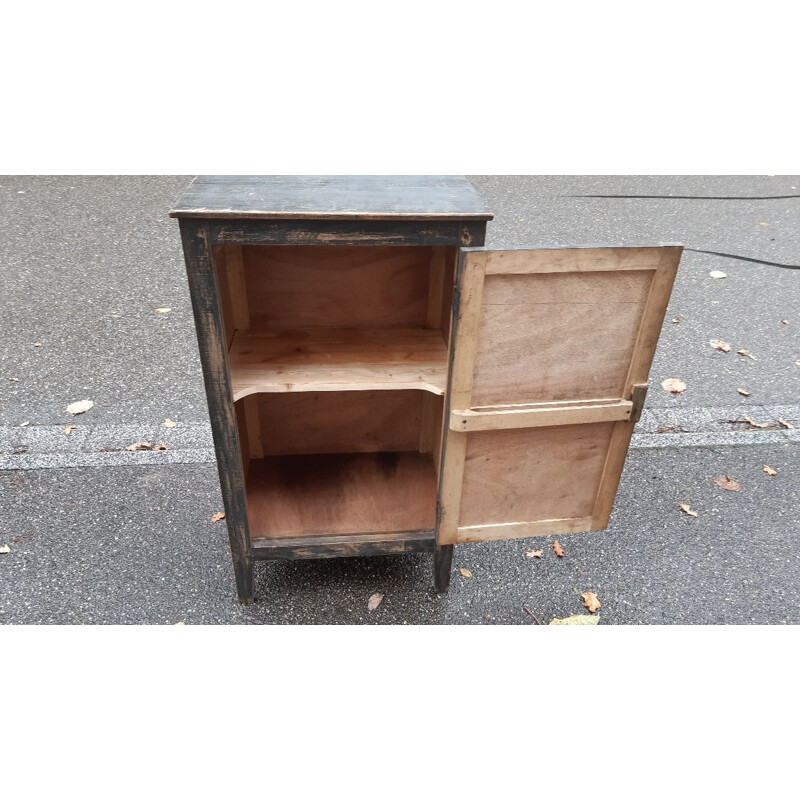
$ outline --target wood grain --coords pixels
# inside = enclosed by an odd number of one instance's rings
[[[490,431],[465,434],[467,441],[459,527],[514,522],[591,517],[615,425],[620,423],[607,422],[571,426]]]
[[[641,270],[621,273],[605,272],[570,274],[491,275],[486,278],[483,293],[483,305],[474,366],[474,383],[471,403],[475,406],[613,397],[622,398],[653,273]]]
[[[443,395],[445,386],[447,352],[440,332],[423,329],[311,329],[301,330],[250,331],[235,334],[229,355],[233,396],[237,400],[258,392],[284,392],[416,389]]]
[[[225,332],[213,256],[206,228],[202,223],[184,220],[180,225],[188,279],[215,447],[238,596],[242,604],[253,603],[253,567],[250,549],[244,475],[237,423],[227,363]]]
[[[661,247],[589,247],[583,247],[506,249],[489,251],[486,270],[486,274],[521,274],[565,272],[569,273],[599,271],[653,270],[658,267],[661,257]]]
[[[336,536],[319,536],[308,538],[254,539],[252,543],[253,556],[257,559],[306,559],[348,557],[360,557],[399,554],[415,552],[430,552],[434,550],[435,538],[433,530],[424,530],[374,534],[364,533]]]
[[[270,457],[252,462],[247,482],[247,493],[251,535],[255,539],[303,538],[317,536],[433,530],[435,524],[436,506],[436,479],[431,455],[407,453],[390,453]]]
[[[428,247],[326,247],[310,246],[244,247],[244,266],[252,329],[323,327],[354,328],[390,327],[423,327],[427,325],[430,264],[433,250]]]
[[[436,245],[460,247],[479,246],[485,242],[486,221],[416,221],[398,220],[380,221],[376,220],[346,221],[318,219],[302,220],[233,220],[209,220],[207,224],[209,242],[214,245],[229,244],[254,245],[300,245],[373,246],[384,245],[399,246],[404,245],[427,246]]]
[[[493,217],[468,181],[460,176],[234,176],[213,175],[196,177],[169,214],[173,217],[252,219],[295,219],[378,220],[404,218],[426,220],[461,218],[487,221]]]
[[[680,257],[680,246],[645,248],[603,248],[496,251],[466,250],[462,258],[465,266],[482,257],[486,273],[479,292],[469,288],[468,270],[462,267],[464,284],[448,392],[448,426],[445,430],[440,519],[436,540],[439,546],[460,542],[603,529],[608,523],[633,428],[643,403],[648,373]],[[461,321],[467,319],[473,334],[462,340]]]
[[[458,270],[458,294],[456,300],[451,335],[453,343],[449,368],[445,413],[449,419],[451,409],[469,407],[471,397],[474,359],[478,341],[486,254],[481,252],[469,252],[460,258]],[[441,456],[443,465],[440,472],[439,503],[437,527],[437,545],[451,544],[456,540],[463,487],[463,477],[468,434],[445,430]]]
[[[393,451],[410,451],[419,449],[423,397],[426,393],[414,391],[365,391],[361,392],[313,392],[298,394],[263,394],[250,396],[257,405],[262,449],[264,455],[285,455],[349,453]]]
[[[513,522],[491,525],[458,527],[458,543],[465,543],[517,538],[524,538],[540,536],[550,536],[558,534],[585,532],[596,530],[594,517],[588,517],[545,520],[538,520],[534,522]]]
[[[451,430],[464,432],[567,425],[630,419],[634,404],[630,401],[613,402],[589,404],[569,404],[555,407],[551,404],[536,405],[508,407],[482,411],[470,410],[453,410],[450,415],[449,425]]]

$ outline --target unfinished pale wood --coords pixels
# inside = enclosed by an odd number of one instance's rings
[[[426,324],[428,328],[442,329],[442,306],[446,269],[446,249],[442,247],[433,247],[431,251],[431,258],[429,274],[429,286],[427,306],[427,315]]]
[[[458,527],[457,543],[464,543],[516,538],[522,538],[591,531],[596,530],[593,517],[588,517],[545,520],[538,520],[534,522],[513,522],[494,525],[472,526]]]
[[[252,461],[247,482],[247,506],[252,539],[274,539],[434,529],[436,513],[436,479],[431,456],[414,452],[392,453],[271,457]]]
[[[474,339],[465,346],[457,329],[449,389],[450,401],[442,470],[441,519],[436,544],[446,546],[461,542],[606,528],[633,429],[634,389],[639,407],[680,255],[680,247],[653,248],[596,248],[580,251],[468,251],[464,256],[464,277],[471,259],[482,256],[486,265],[480,293],[464,290],[459,319],[469,319]]]
[[[661,256],[660,247],[569,247],[567,248],[515,249],[493,250],[488,251],[486,274],[517,274],[602,271],[653,270],[658,267]]]
[[[436,422],[437,410],[436,396],[427,392],[422,393],[420,432],[419,441],[419,451],[423,453],[429,453],[433,452],[435,434],[437,427]]]
[[[447,409],[460,408],[469,406],[472,386],[474,355],[477,344],[486,257],[485,252],[476,251],[464,254],[460,267],[459,281],[461,296],[450,333],[453,344],[453,353],[448,380]],[[441,459],[446,459],[440,472],[439,517],[436,540],[439,545],[452,543],[457,539],[458,518],[462,495],[464,466],[467,442],[467,434],[449,431],[444,436]]]
[[[440,331],[422,329],[311,329],[301,330],[282,330],[237,332],[229,353],[232,386],[235,401],[257,392],[339,391],[381,389],[416,389],[443,395],[445,389],[447,352]]]
[[[660,259],[652,280],[643,317],[626,380],[626,387],[631,387],[636,384],[647,384],[650,368],[655,352],[677,272],[683,248],[678,246],[661,247]]]
[[[264,455],[274,455],[346,453],[419,450],[422,402],[428,393],[414,391],[361,391],[357,392],[313,392],[293,394],[261,394],[251,396],[258,406]]]
[[[264,453],[259,415],[258,395],[252,395],[244,398],[241,402],[243,406],[247,425],[247,437],[251,458],[259,458],[263,457]]]
[[[250,327],[254,329],[326,327],[342,328],[405,327],[424,327],[427,323],[429,276],[433,248],[421,246],[336,246],[305,245],[301,246],[252,246],[244,248],[244,266],[250,314]]]
[[[581,424],[595,422],[603,422],[629,419],[632,412],[633,403],[629,401],[620,401],[606,404],[580,405],[572,404],[554,408],[549,404],[544,408],[533,406],[522,406],[491,411],[455,410],[450,413],[450,429],[454,431],[479,431]]]
[[[474,365],[474,381],[471,406],[490,406],[511,403],[529,403],[609,397],[623,398],[628,373],[653,273],[637,271],[623,273],[603,272],[487,276],[484,286],[480,328]]]
[[[235,330],[246,330],[250,328],[250,320],[247,290],[245,276],[242,245],[229,245],[225,247],[226,253],[226,271],[231,293],[233,322]]]
[[[232,342],[236,328],[233,321],[233,304],[227,270],[227,260],[226,256],[227,248],[223,246],[212,247],[214,268],[218,290],[218,297],[226,345],[228,349]]]
[[[635,348],[626,381],[632,393],[637,386],[642,386],[646,383],[679,264],[682,248],[677,246],[663,248],[657,269],[653,278]],[[633,431],[633,424],[617,425],[609,450],[605,467],[596,498],[593,512],[595,529],[606,528],[610,517]]]
[[[459,526],[491,525],[520,520],[528,521],[591,517],[604,469],[607,452],[615,426],[624,423],[604,422],[572,426],[485,431],[463,434],[467,438]]]

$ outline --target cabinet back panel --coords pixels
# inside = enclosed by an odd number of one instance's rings
[[[300,246],[252,246],[243,248],[245,281],[251,328],[356,327],[426,326],[432,247],[385,246],[381,247],[304,245]]]
[[[260,438],[264,455],[281,455],[372,452],[391,451],[418,451],[421,446],[422,399],[427,393],[419,391],[379,391],[281,393],[257,395]]]

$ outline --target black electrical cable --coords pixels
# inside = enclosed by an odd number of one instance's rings
[[[786,264],[732,254],[694,248],[684,247],[685,251],[707,254],[727,258],[739,260],[787,269],[800,269],[800,265]]]
[[[560,195],[565,197],[582,198],[611,199],[664,199],[687,200],[772,200],[795,199],[800,198],[800,194],[785,195],[777,196],[690,196],[668,195],[629,195],[615,194],[611,195],[599,194],[581,194],[579,195]]]

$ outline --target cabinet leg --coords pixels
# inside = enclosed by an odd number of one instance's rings
[[[253,563],[252,559],[247,559],[246,561],[234,562],[234,570],[237,588],[238,597],[240,604],[245,605],[253,604],[254,600],[254,594]]]
[[[434,552],[434,582],[436,593],[446,593],[449,591],[453,556],[454,545],[443,545],[441,546],[436,546]]]

